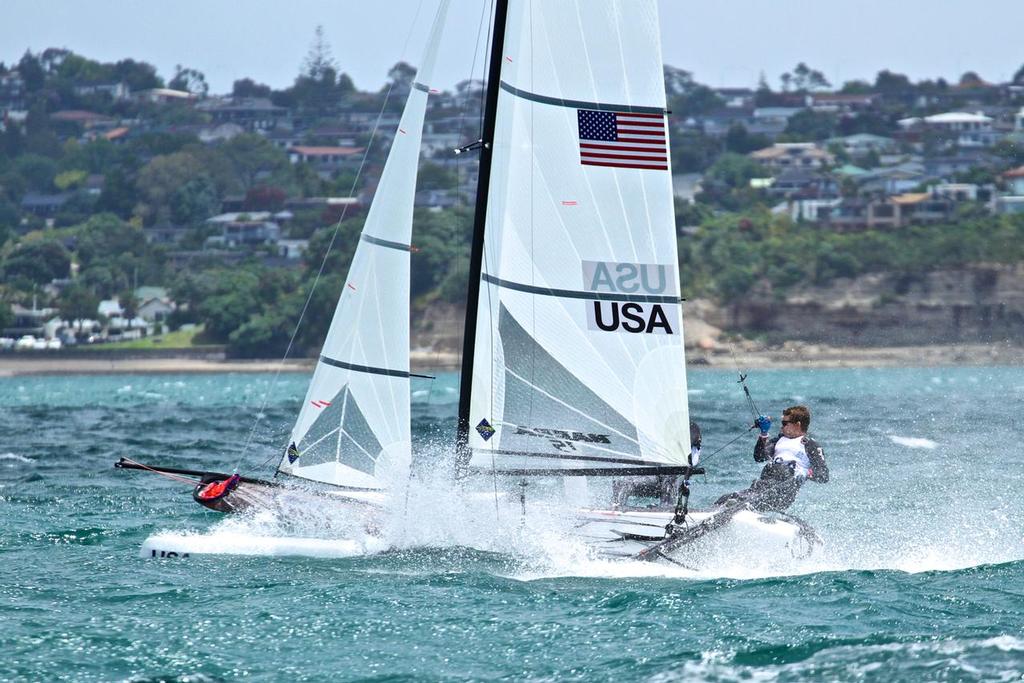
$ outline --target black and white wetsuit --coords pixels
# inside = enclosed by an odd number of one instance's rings
[[[723,496],[716,501],[716,505],[723,505],[733,501],[741,501],[758,511],[785,511],[794,501],[805,479],[824,484],[829,481],[829,471],[820,445],[809,437],[791,438],[780,435],[774,438],[759,438],[754,449],[754,461],[767,462],[758,479],[753,482],[749,488]]]

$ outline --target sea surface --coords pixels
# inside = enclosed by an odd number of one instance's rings
[[[680,567],[603,560],[495,505],[468,515],[453,489],[405,499],[401,516],[382,538],[337,538],[312,515],[307,519],[227,518],[194,505],[186,485],[151,474],[113,469],[118,457],[188,468],[271,474],[305,391],[306,375],[135,375],[0,378],[0,681],[451,681],[474,680],[620,681],[1019,681],[1024,679],[1024,463],[1021,453],[1024,368],[957,368],[756,370],[747,381],[760,410],[776,417],[789,404],[806,403],[813,409],[812,433],[824,447],[833,482],[806,486],[792,511],[816,527],[826,544],[808,559],[751,557],[739,546],[697,572]],[[692,370],[689,402],[705,433],[706,478],[694,480],[695,506],[747,484],[759,471],[751,458],[750,415],[733,371]],[[441,467],[456,417],[456,376],[415,381],[413,418],[420,478]],[[207,540],[219,553],[167,559],[139,558],[140,544],[153,533]],[[492,515],[475,536],[471,515]]]

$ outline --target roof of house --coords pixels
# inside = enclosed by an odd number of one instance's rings
[[[1024,166],[1022,166],[1009,170],[1002,174],[1006,178],[1024,178]]]
[[[865,169],[850,164],[846,164],[833,172],[839,175],[850,176],[857,176],[862,175],[867,172]]]
[[[197,99],[196,95],[188,91],[178,90],[166,88],[153,88],[139,91],[136,94],[140,96],[153,96],[168,97],[186,99]]]
[[[837,138],[833,140],[851,143],[867,143],[872,142],[893,144],[896,142],[891,138],[869,133],[859,133]]]
[[[50,116],[51,119],[57,121],[63,121],[81,123],[111,120],[107,116],[94,112],[82,110],[65,110],[52,113]]]
[[[873,93],[863,94],[835,93],[812,93],[810,96],[813,102],[819,102],[826,101],[837,102],[864,103],[870,103],[879,96]]]
[[[782,157],[791,156],[825,158],[832,157],[829,153],[816,147],[814,143],[779,143],[769,147],[752,152],[749,156],[755,159],[774,159]]]
[[[29,192],[24,195],[20,203],[23,208],[44,207],[57,207],[61,206],[71,198],[72,193],[68,192],[52,194],[46,194]]]
[[[931,198],[930,194],[926,192],[922,193],[905,193],[891,197],[892,203],[903,205],[914,204],[925,201]]]
[[[246,211],[241,212],[230,212],[217,215],[207,219],[206,223],[232,223],[241,221],[246,222],[268,221],[271,217],[271,212],[267,211]]]
[[[146,301],[154,298],[161,299],[169,299],[168,291],[165,287],[149,286],[142,286],[135,289],[133,293],[137,300]]]
[[[982,114],[978,114],[959,112],[948,112],[924,117],[924,121],[928,123],[982,123],[991,122],[992,118]]]
[[[111,141],[122,138],[129,132],[130,128],[122,126],[123,127],[118,127],[103,133],[102,137],[106,139]]]
[[[306,156],[332,156],[336,155],[343,156],[350,156],[364,152],[364,147],[316,146],[293,146],[288,150]]]

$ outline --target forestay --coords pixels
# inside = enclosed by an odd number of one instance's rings
[[[442,0],[429,35],[426,51],[408,99],[371,206],[318,362],[290,439],[296,450],[289,448],[277,469],[290,475],[344,487],[371,489],[385,488],[389,473],[405,471],[410,460],[409,315],[410,279],[409,264],[414,197],[421,138],[431,78],[449,0]]]
[[[515,474],[606,474],[685,465],[690,450],[681,307],[662,66],[656,0],[511,0],[505,37],[488,199],[468,420],[471,470]]]

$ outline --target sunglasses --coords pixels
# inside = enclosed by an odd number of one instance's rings
[[[792,424],[799,424],[799,420],[786,420],[785,419],[781,420],[781,425]]]

